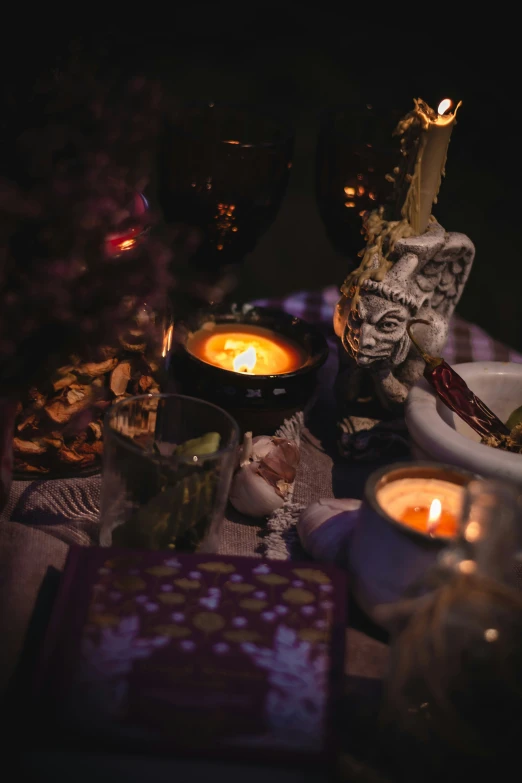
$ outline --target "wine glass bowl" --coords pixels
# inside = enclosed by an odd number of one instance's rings
[[[204,279],[211,287],[229,268],[237,268],[275,219],[284,196],[291,168],[294,136],[290,127],[259,111],[210,103],[203,106],[187,107],[172,112],[168,117],[161,146],[158,174],[158,197],[165,221],[169,225],[178,224],[198,230],[200,243],[190,262],[191,274],[200,284]]]
[[[319,130],[316,155],[316,198],[320,215],[329,239],[336,251],[354,261],[359,251],[364,247],[363,218],[366,212],[388,202],[392,194],[392,183],[386,179],[386,174],[391,174],[399,159],[399,144],[392,134],[401,116],[398,111],[371,103],[327,110],[322,116]]]

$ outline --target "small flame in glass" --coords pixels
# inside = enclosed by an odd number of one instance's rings
[[[444,115],[451,107],[452,103],[451,99],[446,98],[441,101],[438,107],[437,111],[439,115],[440,116]]]
[[[249,348],[236,356],[233,360],[233,368],[235,372],[243,372],[252,373],[257,361],[256,349],[251,345]]]
[[[430,508],[428,516],[427,528],[429,533],[433,534],[438,526],[440,519],[442,511],[442,507],[440,499],[435,498],[432,502]]]
[[[169,352],[171,348],[173,332],[173,325],[170,325],[165,334],[163,338],[162,352],[161,354],[164,359]]]

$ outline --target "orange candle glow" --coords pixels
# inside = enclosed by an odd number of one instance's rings
[[[186,347],[189,352],[204,362],[226,370],[243,374],[260,375],[277,375],[295,371],[305,363],[307,358],[304,350],[295,342],[268,329],[248,324],[208,324],[209,328],[202,328],[188,339]]]
[[[463,487],[449,482],[437,479],[409,478],[391,482],[378,489],[378,501],[383,510],[396,520],[412,529],[431,537],[454,537],[457,533],[463,494]]]
[[[441,501],[436,498],[432,502],[430,507],[424,506],[411,506],[406,508],[401,516],[401,521],[410,527],[433,536],[438,535],[440,536],[451,537],[455,536],[457,532],[457,520],[456,515],[447,509],[442,509]]]

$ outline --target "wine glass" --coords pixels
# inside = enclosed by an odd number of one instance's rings
[[[392,184],[385,178],[399,162],[399,142],[392,134],[401,116],[398,111],[381,104],[367,103],[327,110],[321,117],[316,153],[316,197],[320,215],[329,238],[336,251],[348,257],[355,265],[357,254],[365,245],[363,230],[363,217],[366,212],[388,202],[392,194]]]
[[[202,106],[186,107],[169,113],[160,150],[157,197],[167,226],[197,231],[199,243],[189,262],[183,299],[186,307],[187,298],[215,303],[223,300],[234,287],[241,263],[275,219],[285,193],[291,167],[294,138],[293,129],[258,110],[218,105],[211,102]]]

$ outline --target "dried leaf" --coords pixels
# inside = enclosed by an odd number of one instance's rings
[[[17,430],[21,432],[25,429],[35,424],[37,418],[35,413],[28,413],[17,426]]]
[[[35,465],[25,462],[21,462],[16,461],[15,464],[16,469],[22,472],[43,474],[47,474],[49,472],[49,468],[39,465]]]
[[[53,448],[57,449],[61,448],[63,444],[63,440],[59,438],[57,438],[50,436],[44,436],[41,441],[45,443],[49,446]]]
[[[73,404],[79,402],[85,398],[86,394],[85,387],[75,384],[68,391],[66,395],[66,399],[69,404]]]
[[[76,376],[72,374],[67,374],[53,382],[53,388],[56,392],[61,389],[66,388],[76,381]]]
[[[154,379],[150,376],[142,375],[138,381],[138,385],[141,392],[145,392],[150,388],[154,381]]]
[[[31,387],[33,388],[29,389],[28,395],[33,404],[34,408],[38,409],[43,408],[48,398],[40,392],[35,387]]]
[[[101,360],[106,360],[115,357],[118,351],[117,347],[111,346],[99,346],[97,350],[97,354],[101,357]]]
[[[13,440],[13,449],[15,453],[28,454],[44,454],[47,450],[47,445],[41,442],[28,440],[24,440],[16,437]]]
[[[80,365],[76,370],[79,374],[94,378],[109,372],[114,369],[118,362],[117,358],[109,358],[102,362],[98,363],[90,362]]]
[[[74,450],[78,452],[82,455],[86,455],[101,456],[103,453],[103,442],[100,440],[97,441],[88,443],[88,442],[81,443],[78,445],[74,446]]]
[[[130,393],[125,393],[121,395],[116,397],[113,402],[116,403],[129,398],[132,396]]]
[[[131,335],[126,335],[127,340],[123,337],[119,339],[122,346],[126,351],[133,352],[137,352],[141,353],[145,351],[146,347],[146,342],[142,342],[143,335],[141,335],[141,341],[137,342],[133,340]]]
[[[100,422],[98,421],[91,421],[88,426],[94,435],[95,439],[98,440],[102,438],[102,427]]]
[[[75,366],[71,364],[60,367],[56,370],[57,374],[60,375],[65,376],[71,373],[75,370]]]
[[[70,464],[75,464],[82,463],[87,464],[90,462],[94,461],[94,455],[83,455],[76,452],[63,446],[59,451],[58,454],[59,459],[64,462]]]
[[[85,409],[88,404],[88,399],[84,399],[68,405],[61,400],[55,400],[45,406],[45,412],[51,420],[58,424],[64,424],[70,420],[75,414]]]
[[[129,361],[122,361],[112,370],[110,380],[110,388],[116,397],[124,394],[127,388],[127,386],[131,378],[131,365]]]

